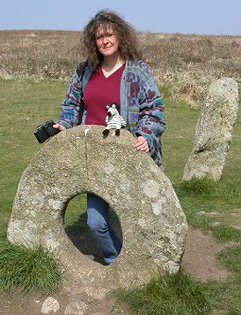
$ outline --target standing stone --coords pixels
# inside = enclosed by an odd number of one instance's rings
[[[8,228],[8,238],[11,243],[22,244],[29,247],[41,245],[44,249],[52,254],[65,271],[65,278],[69,287],[78,288],[79,293],[86,294],[96,299],[101,299],[109,292],[120,287],[125,288],[144,284],[153,277],[167,271],[171,273],[178,271],[184,250],[187,227],[186,219],[178,199],[170,181],[155,163],[148,154],[136,150],[135,146],[136,140],[129,131],[123,130],[119,137],[110,135],[104,140],[102,136],[103,126],[79,126],[61,132],[48,141],[36,155],[24,172],[20,181],[14,202],[12,213]],[[68,202],[77,195],[85,192],[91,192],[105,199],[118,216],[121,226],[123,238],[123,244],[121,252],[116,261],[108,266],[104,266],[90,259],[79,251],[70,240],[65,232],[63,221],[63,215],[67,208]]]
[[[185,166],[184,171],[183,180],[190,180],[194,178],[202,178],[206,177],[215,180],[220,180],[225,163],[230,144],[232,140],[232,133],[234,125],[236,121],[238,109],[238,85],[236,81],[231,78],[224,78],[214,82],[210,86],[207,97],[202,107],[199,119],[197,123],[194,139],[194,145],[193,150]]]

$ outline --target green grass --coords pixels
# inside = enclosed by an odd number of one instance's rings
[[[171,275],[167,274],[151,281],[143,288],[133,290],[129,290],[119,294],[119,298],[127,303],[130,307],[134,314],[139,315],[143,314],[150,315],[164,315],[168,314],[177,315],[192,315],[196,314],[205,315],[211,314],[211,305],[208,299],[207,294],[204,289],[199,283],[183,272],[179,271],[178,273]]]
[[[80,231],[86,231],[88,230],[87,221],[87,215],[85,210],[86,208],[86,195],[84,194],[80,194],[82,195],[78,195],[69,202],[66,213],[65,212],[64,222],[66,231],[71,234],[77,233]]]
[[[67,82],[54,80],[35,81],[29,80],[0,80],[0,130],[1,134],[0,145],[1,149],[0,162],[1,173],[0,180],[0,209],[1,213],[0,228],[0,290],[9,292],[15,288],[25,291],[31,291],[35,290],[48,291],[56,288],[61,278],[57,267],[51,259],[40,249],[31,250],[10,245],[6,240],[7,225],[10,217],[12,204],[21,175],[33,157],[41,147],[33,135],[36,126],[50,119],[57,120],[61,101],[66,91]],[[163,144],[165,172],[172,182],[190,225],[212,234],[220,242],[233,241],[241,243],[241,231],[235,227],[241,219],[241,144],[240,140],[241,128],[241,119],[239,115],[233,134],[233,138],[222,178],[218,183],[206,179],[187,182],[182,182],[183,170],[192,148],[193,136],[198,116],[198,112],[180,103],[169,104],[167,101],[167,130],[163,137]],[[235,277],[226,282],[211,282],[204,284],[198,282],[181,272],[175,275],[166,275],[150,282],[147,286],[140,289],[121,293],[119,303],[124,303],[128,305],[133,314],[166,314],[170,315],[181,314],[210,314],[216,310],[222,310],[226,314],[241,314],[241,290],[240,247],[225,250],[218,258],[223,265],[233,273]],[[86,228],[85,195],[80,195],[71,200],[66,210],[65,221],[66,232],[74,233],[81,228]],[[168,96],[168,87],[165,87],[164,95]],[[14,268],[8,270],[7,265],[11,266],[15,261]]]
[[[10,293],[17,289],[24,293],[33,292],[52,293],[56,291],[58,287],[61,278],[61,274],[60,270],[54,261],[53,258],[48,255],[40,248],[29,249],[22,246],[11,245],[7,242],[3,244],[1,242],[0,255],[0,287],[3,292]]]

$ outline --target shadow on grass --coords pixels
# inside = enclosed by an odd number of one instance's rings
[[[98,262],[103,263],[102,258],[102,254],[97,245],[94,237],[89,228],[87,224],[87,212],[85,211],[79,215],[78,220],[71,224],[65,227],[65,231],[67,235],[77,249],[84,255],[93,256],[93,259]],[[110,210],[110,223],[115,231],[122,242],[122,237],[121,226],[118,218],[113,210]]]

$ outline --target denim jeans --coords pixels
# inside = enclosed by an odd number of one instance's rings
[[[113,229],[109,223],[109,204],[104,200],[100,197],[91,193],[87,193],[87,223],[96,240],[98,246],[102,252],[104,260],[106,264],[110,264],[114,262],[120,252],[122,244]]]

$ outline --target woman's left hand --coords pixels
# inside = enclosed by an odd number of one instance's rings
[[[136,148],[138,151],[149,152],[149,148],[148,144],[146,140],[143,136],[138,136],[137,139]]]

